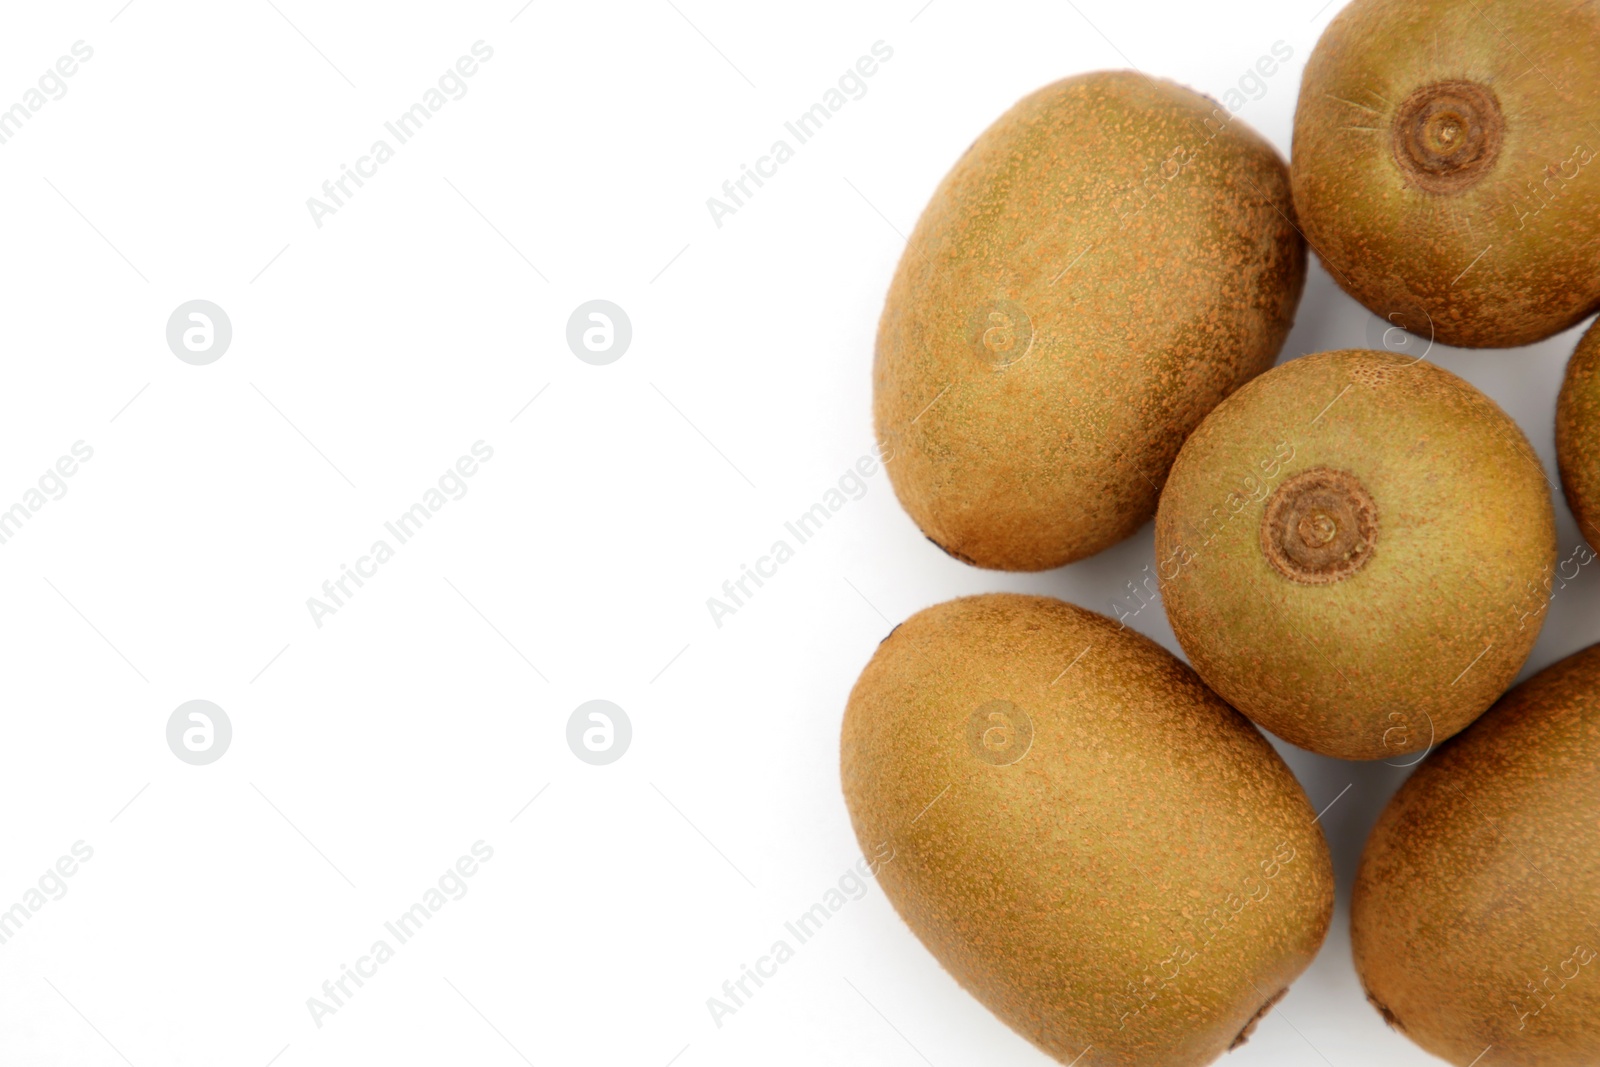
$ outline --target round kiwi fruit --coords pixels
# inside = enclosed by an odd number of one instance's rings
[[[878,331],[873,381],[876,430],[898,497],[927,537],[950,555],[981,567],[1035,572],[1083,559],[1127,537],[1153,515],[1161,484],[1181,441],[1216,403],[1273,362],[1288,332],[1304,285],[1305,251],[1292,219],[1286,166],[1270,145],[1219,105],[1187,89],[1132,72],[1099,72],[1065,79],[1025,97],[978,138],[941,183],[911,236],[890,288]]]
[[[1306,64],[1295,120],[1292,148],[1293,195],[1305,236],[1339,285],[1388,322],[1457,347],[1508,347],[1532,343],[1576,324],[1600,303],[1600,8],[1567,0],[1354,0],[1330,24]]]
[[[1600,543],[1600,324],[1595,324],[1585,332],[1567,366],[1558,401],[1555,426],[1558,463],[1565,497],[1578,524],[1580,535],[1592,545]]]
[[[1341,759],[1377,759],[1419,751],[1462,730],[1506,690],[1530,653],[1549,603],[1543,589],[1557,550],[1549,482],[1525,437],[1509,417],[1469,383],[1431,364],[1371,351],[1337,351],[1292,360],[1255,379],[1218,407],[1185,443],[1171,471],[1156,521],[1157,577],[1172,629],[1199,675],[1239,711],[1293,744]]]
[[[1355,963],[1369,998],[1389,1023],[1430,1052],[1460,1067],[1475,1063],[1524,1067],[1589,1067],[1600,1062],[1600,716],[1600,648],[1598,644],[1558,662],[1517,687],[1470,728],[1424,761],[1389,803],[1370,836],[1355,881],[1351,921]]]
[[[915,614],[884,639],[851,692],[842,727],[842,785],[859,843],[877,862],[878,882],[911,929],[958,982],[1012,1028],[1066,1064],[1093,1048],[1090,1062],[1107,1067],[1193,1067],[1210,1061],[1239,1041],[1316,954],[1331,919],[1333,884],[1328,848],[1303,791],[1269,743],[1168,651],[1102,616],[1050,598],[997,593],[947,602]]]

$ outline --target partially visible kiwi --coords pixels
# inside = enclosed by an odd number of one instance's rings
[[[1127,537],[1153,515],[1161,484],[1182,440],[1217,402],[1273,362],[1291,325],[1304,283],[1304,246],[1292,222],[1286,167],[1272,146],[1226,110],[1191,90],[1133,72],[1100,72],[1068,78],[1025,97],[979,137],[940,184],[910,238],[890,288],[877,336],[873,406],[878,439],[895,456],[888,468],[899,499],[929,539],[957,559],[983,567],[1036,572],[1085,558]]]
[[[1596,323],[1585,332],[1567,366],[1558,401],[1555,428],[1558,461],[1564,494],[1578,524],[1580,535],[1592,545],[1600,545],[1600,323]]]
[[[1373,351],[1339,351],[1293,359],[1251,382],[1217,408],[1183,446],[1161,499],[1156,525],[1157,576],[1172,629],[1199,675],[1242,713],[1295,745],[1345,759],[1393,758],[1424,749],[1466,727],[1509,686],[1531,651],[1549,603],[1544,588],[1557,551],[1549,481],[1522,432],[1502,410],[1467,382],[1433,365]]]
[[[955,600],[918,612],[882,641],[851,693],[842,726],[841,759],[844,792],[859,844],[876,861],[878,882],[912,930],[958,982],[1010,1026],[1058,1060],[1114,1067],[1199,1067],[1239,1042],[1316,953],[1329,925],[1334,891],[1329,853],[1314,812],[1288,768],[1264,738],[1164,648],[1102,616],[1050,598],[997,594]]]
[[[1562,0],[1353,0],[1330,24],[1306,64],[1294,126],[1292,162],[1294,200],[1306,237],[1340,285],[1373,312],[1395,324],[1455,346],[1506,347],[1527,344],[1569,328],[1600,305],[1600,5]]]
[[[1370,1000],[1388,1022],[1428,1051],[1460,1067],[1589,1067],[1600,1062],[1600,646],[1592,646],[1540,672],[1506,695],[1482,718],[1423,762],[1385,808],[1368,841],[1355,882],[1351,923],[1355,962]]]

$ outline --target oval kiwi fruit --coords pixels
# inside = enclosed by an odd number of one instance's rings
[[[1565,497],[1577,521],[1580,535],[1591,544],[1600,544],[1600,322],[1585,332],[1567,366],[1558,401],[1555,426],[1558,463]]]
[[[862,851],[879,858],[878,881],[907,924],[958,982],[1012,1028],[1066,1064],[1093,1047],[1089,1062],[1108,1067],[1185,1067],[1207,1063],[1239,1041],[1315,955],[1329,925],[1334,890],[1328,848],[1301,787],[1265,739],[1164,648],[1102,616],[1050,598],[997,593],[950,601],[915,614],[884,639],[851,692],[842,727],[842,786]]]
[[[1490,400],[1460,378],[1433,365],[1373,351],[1337,351],[1291,360],[1254,380],[1218,407],[1185,443],[1171,471],[1156,522],[1157,575],[1168,618],[1193,667],[1222,697],[1254,721],[1296,745],[1336,758],[1375,760],[1421,750],[1462,730],[1506,690],[1530,653],[1549,603],[1543,586],[1557,553],[1548,479],[1519,427]]]
[[[1304,285],[1305,249],[1292,221],[1286,166],[1270,145],[1220,106],[1190,90],[1132,72],[1101,72],[1065,79],[1025,97],[978,138],[938,187],[902,254],[879,325],[874,372],[874,411],[878,440],[895,457],[888,467],[898,498],[928,538],[952,556],[986,568],[1037,572],[1085,558],[1127,537],[1153,515],[1161,483],[1181,441],[1220,399],[1272,364],[1288,332]]]
[[[1387,805],[1369,838],[1354,885],[1351,932],[1356,965],[1369,998],[1390,1024],[1433,1054],[1461,1067],[1475,1063],[1524,1067],[1589,1067],[1600,1062],[1600,707],[1600,646],[1592,646],[1540,672],[1513,690],[1470,728],[1425,760]]]
[[[1355,0],[1331,22],[1306,64],[1294,125],[1292,163],[1294,201],[1307,239],[1342,288],[1388,322],[1459,347],[1506,347],[1532,343],[1576,324],[1600,304],[1600,85],[1600,6],[1564,0]]]

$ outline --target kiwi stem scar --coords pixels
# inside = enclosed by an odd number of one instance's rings
[[[1492,90],[1476,82],[1455,79],[1422,86],[1411,93],[1397,109],[1392,128],[1392,146],[1395,163],[1410,184],[1428,193],[1451,194],[1461,193],[1483,179],[1497,163],[1506,126],[1499,102]]]
[[[1302,472],[1284,482],[1268,501],[1262,520],[1260,539],[1263,554],[1281,575],[1300,584],[1318,585],[1339,582],[1363,568],[1374,552],[1377,535],[1377,508],[1361,482],[1347,472],[1321,467]]]

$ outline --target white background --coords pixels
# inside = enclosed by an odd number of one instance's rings
[[[904,239],[939,179],[975,136],[1023,94],[1069,73],[1132,64],[1221,97],[1280,39],[1295,55],[1239,113],[1287,153],[1300,70],[1338,2],[1171,4],[993,2],[742,4],[712,0],[315,4],[299,0],[103,0],[11,7],[0,40],[0,106],[10,106],[79,39],[94,57],[0,150],[6,379],[0,393],[0,509],[17,501],[79,439],[95,454],[0,552],[5,658],[0,909],[17,902],[80,839],[95,853],[0,951],[0,1063],[95,1065],[428,1063],[1041,1064],[1047,1060],[953,985],[872,885],[719,1029],[705,1005],[859,858],[837,782],[838,723],[852,681],[893,622],[947,597],[996,589],[1050,593],[1103,612],[1153,558],[1150,528],[1098,557],[1046,575],[983,573],[943,556],[905,518],[882,472],[736,614],[715,627],[705,605],[871,447],[869,366],[876,319]],[[1365,832],[1406,771],[1287,751],[1329,835],[1338,869],[1339,910],[1321,957],[1230,1064],[1431,1063],[1363,1002],[1348,955],[1348,890]],[[1552,406],[1576,330],[1524,351],[1433,352],[1517,418],[1553,476]],[[867,87],[720,229],[704,204],[880,40],[894,50]],[[495,53],[413,141],[318,229],[305,204],[481,38]],[[479,439],[495,454],[428,526],[319,629],[305,606]],[[495,854],[430,924],[318,1028],[306,1004],[479,839]],[[1284,357],[1365,344],[1370,318],[1315,265]],[[567,316],[593,297],[617,302],[633,320],[632,347],[609,367],[580,363],[564,343]],[[234,324],[232,348],[209,367],[180,363],[163,336],[172,309],[196,297],[221,304]],[[632,747],[609,767],[583,764],[565,743],[567,716],[594,697],[616,701],[632,718]],[[1600,636],[1591,568],[1556,597],[1527,674]],[[172,709],[199,697],[227,710],[235,737],[218,763],[187,766],[164,740]],[[1155,605],[1130,624],[1177,650]],[[1558,498],[1562,557],[1579,542]]]

